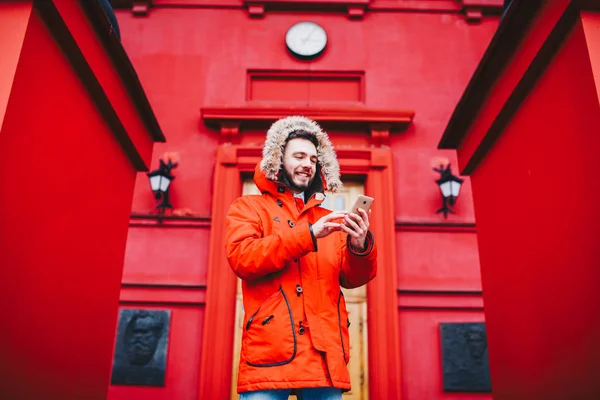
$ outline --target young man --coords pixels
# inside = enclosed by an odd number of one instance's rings
[[[347,366],[349,359],[348,313],[340,287],[354,288],[365,284],[375,277],[377,253],[373,236],[369,229],[369,211],[360,209],[359,213],[333,212],[320,207],[325,197],[324,190],[337,191],[341,186],[338,161],[327,134],[312,120],[302,117],[287,117],[274,123],[268,131],[263,150],[263,158],[255,170],[254,181],[263,195],[242,196],[231,205],[226,220],[226,252],[231,269],[242,279],[243,303],[245,312],[238,386],[241,400],[286,400],[292,391],[301,399],[341,400],[341,391],[350,389],[350,379]]]

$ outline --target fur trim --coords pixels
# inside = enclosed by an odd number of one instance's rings
[[[300,116],[291,116],[275,121],[268,131],[263,150],[263,158],[260,164],[261,170],[269,180],[277,181],[279,172],[282,167],[283,161],[283,147],[290,133],[299,130],[303,130],[314,134],[319,144],[317,151],[318,161],[321,167],[322,174],[325,180],[324,185],[325,189],[334,192],[338,191],[342,187],[342,183],[340,179],[340,169],[336,154],[326,132],[325,133],[316,122],[308,118]]]

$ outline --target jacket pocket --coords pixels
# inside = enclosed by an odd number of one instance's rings
[[[244,328],[242,343],[242,353],[247,365],[258,367],[270,367],[283,365],[289,363],[295,358],[297,349],[296,336],[294,329],[294,321],[289,301],[281,286],[278,291],[265,300],[258,309],[248,319]]]
[[[347,311],[345,299],[342,290],[340,293],[338,300],[338,319],[341,343],[344,359],[347,365],[349,363],[350,357],[349,334],[349,328],[350,324],[348,311]]]

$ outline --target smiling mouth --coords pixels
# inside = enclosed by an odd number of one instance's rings
[[[306,178],[310,178],[310,175],[306,173],[297,173],[298,176]]]

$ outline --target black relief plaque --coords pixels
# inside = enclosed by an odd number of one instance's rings
[[[492,392],[489,368],[485,323],[440,323],[441,337],[444,392]]]
[[[170,311],[141,310],[131,309],[123,309],[120,311],[111,382],[114,385],[131,385],[164,386],[170,319]]]

